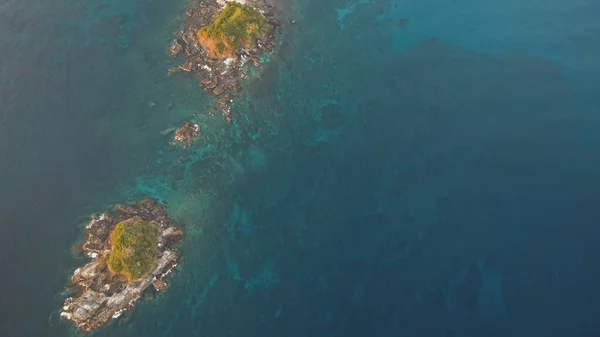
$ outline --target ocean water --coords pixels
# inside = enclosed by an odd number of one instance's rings
[[[184,229],[183,258],[165,293],[138,303],[135,310],[92,334],[99,336],[187,337],[192,336],[364,336],[389,337],[600,336],[600,207],[600,1],[433,0],[276,0],[284,31],[278,51],[245,82],[234,106],[231,124],[213,107],[214,99],[185,74],[167,75],[174,62],[165,55],[188,0],[0,0],[0,337],[76,336],[79,332],[58,317],[70,273],[85,260],[73,254],[90,214],[146,197],[157,198]],[[190,120],[201,125],[201,139],[188,151],[172,147],[161,131]]]

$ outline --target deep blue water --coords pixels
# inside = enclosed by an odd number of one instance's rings
[[[248,80],[234,107],[233,123],[209,108],[214,100],[185,75],[168,76],[167,46],[180,27],[180,18],[187,1],[131,0],[0,0],[0,271],[0,336],[69,336],[77,333],[68,323],[58,319],[57,311],[67,295],[63,292],[72,270],[85,261],[72,254],[90,214],[107,210],[111,205],[151,197],[159,199],[186,231],[182,263],[170,281],[169,290],[94,334],[100,336],[236,336],[403,336],[410,337],[549,336],[600,337],[600,125],[600,1],[588,0],[561,1],[469,0],[277,1],[284,32],[277,54]],[[203,137],[191,150],[171,147],[161,131],[189,120],[200,123]]]

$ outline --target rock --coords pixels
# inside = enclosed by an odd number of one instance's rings
[[[71,314],[74,321],[87,321],[93,319],[96,312],[107,301],[107,297],[103,293],[99,293],[92,290],[89,290],[84,292],[81,296],[76,299],[69,305],[68,309],[69,311],[66,310],[63,312]]]
[[[183,50],[183,47],[181,43],[178,39],[177,39],[173,41],[169,49],[169,54],[171,57],[175,57],[179,55]]]
[[[198,136],[200,133],[199,125],[189,122],[185,122],[183,125],[176,129],[173,137],[172,144],[181,144],[185,148],[189,146]]]
[[[166,283],[161,279],[157,279],[153,284],[155,288],[157,291],[161,291],[165,289],[166,289]]]
[[[399,27],[404,28],[408,25],[409,21],[409,19],[405,18],[400,18],[397,23]]]
[[[167,276],[177,264],[179,256],[177,250],[178,242],[183,238],[183,233],[175,223],[167,217],[166,211],[153,200],[147,199],[137,204],[131,205],[115,205],[115,214],[94,216],[86,228],[87,239],[83,246],[83,252],[94,258],[91,262],[82,267],[76,269],[71,279],[73,285],[81,288],[80,295],[65,300],[60,317],[73,321],[83,331],[90,331],[121,315],[123,311],[131,309],[134,304],[151,284],[164,284],[163,278]],[[156,259],[156,264],[148,273],[129,283],[125,277],[111,273],[105,262],[110,252],[111,245],[109,239],[111,231],[117,224],[135,218],[159,224],[159,253]]]
[[[98,273],[100,268],[100,262],[96,261],[94,261],[88,264],[83,267],[77,269],[74,273],[71,278],[72,283],[77,283],[97,276]]]
[[[183,232],[180,230],[174,227],[170,227],[168,228],[162,232],[161,236],[165,237],[170,236],[183,236]]]

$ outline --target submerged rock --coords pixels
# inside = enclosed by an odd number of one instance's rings
[[[71,277],[71,283],[81,289],[79,295],[67,299],[64,304],[60,316],[66,319],[71,320],[83,331],[90,331],[106,323],[112,318],[118,318],[123,311],[131,309],[149,286],[164,285],[163,278],[169,274],[177,264],[179,255],[177,246],[179,241],[183,238],[183,232],[166,214],[165,210],[153,200],[147,199],[137,204],[116,206],[114,214],[104,214],[100,216],[94,216],[86,228],[87,238],[82,247],[83,251],[94,260],[76,270]],[[136,275],[135,279],[128,278],[120,273],[114,273],[108,264],[113,246],[112,241],[116,239],[112,235],[117,225],[134,222],[139,225],[155,226],[157,235],[155,258],[150,267],[143,275]],[[137,251],[133,250],[134,258]]]
[[[225,1],[221,0],[192,0],[184,18],[184,28],[172,43],[169,49],[169,54],[173,57],[180,56],[183,60],[181,65],[171,68],[169,72],[176,72],[181,71],[193,73],[201,85],[207,90],[218,96],[241,91],[239,79],[247,77],[242,68],[247,61],[252,61],[256,66],[261,65],[258,57],[273,50],[276,42],[276,32],[281,31],[281,23],[275,18],[274,7],[266,0]],[[228,107],[222,107],[223,112],[229,117]]]

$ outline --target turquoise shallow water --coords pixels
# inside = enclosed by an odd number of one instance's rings
[[[165,294],[138,304],[135,310],[95,335],[110,336],[599,336],[598,286],[600,173],[599,105],[600,6],[592,1],[551,2],[483,1],[290,1],[277,3],[285,30],[278,53],[248,81],[235,104],[232,124],[210,109],[212,100],[186,75],[168,76],[166,51],[187,1],[49,1],[27,0],[0,4],[0,265],[3,269],[0,326],[1,336],[69,336],[77,332],[56,316],[70,272],[82,262],[72,254],[90,214],[145,197],[158,198],[185,230],[184,257]],[[201,125],[202,137],[190,151],[172,148],[160,132],[189,119]]]

